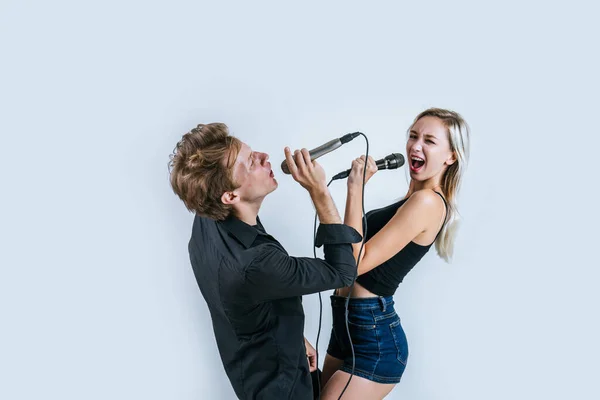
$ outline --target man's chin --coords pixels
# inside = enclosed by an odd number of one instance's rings
[[[277,189],[278,187],[278,182],[274,179],[273,178],[274,184],[274,185],[272,189],[269,193],[271,193]]]

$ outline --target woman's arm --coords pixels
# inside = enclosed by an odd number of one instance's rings
[[[444,205],[438,195],[432,190],[421,190],[414,193],[398,210],[392,219],[374,236],[365,244],[359,260],[359,251],[362,243],[352,244],[353,253],[358,265],[358,275],[364,274],[392,257],[401,250],[410,242],[429,227],[437,227],[444,213]],[[349,176],[344,220],[344,224],[352,227],[364,237],[362,218],[362,186],[364,162],[364,155],[352,162],[352,170]],[[373,159],[369,157],[367,168],[366,181],[376,172],[377,168]]]
[[[358,276],[365,273],[380,265],[391,258],[401,250],[410,242],[427,229],[431,229],[438,226],[444,212],[444,206],[440,197],[431,190],[421,190],[414,193],[398,210],[391,220],[365,244],[360,260],[357,259],[358,267]],[[358,254],[358,249],[354,253],[356,258]]]

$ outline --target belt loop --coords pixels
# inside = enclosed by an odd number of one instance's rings
[[[385,298],[383,296],[379,296],[379,299],[381,303],[382,311],[383,312],[387,311],[386,310],[386,304],[387,306]]]

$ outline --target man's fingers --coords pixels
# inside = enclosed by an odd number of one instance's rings
[[[299,150],[295,150],[294,155],[294,159],[297,167],[299,171],[303,171],[305,167],[304,157],[301,151]]]
[[[312,162],[309,151],[305,148],[304,147],[301,151],[305,165],[306,165],[308,170],[310,171],[312,168]]]
[[[316,370],[317,369],[316,362],[316,357],[312,356],[308,356],[307,359],[309,367],[309,371],[312,372]]]
[[[297,174],[298,169],[295,162],[290,149],[289,147],[285,147],[284,152],[288,168],[294,178]]]

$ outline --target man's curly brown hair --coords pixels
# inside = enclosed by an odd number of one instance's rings
[[[228,127],[222,123],[213,123],[209,124],[200,124],[182,137],[171,154],[169,163],[170,181],[173,191],[178,195],[188,209],[196,214],[218,220],[225,220],[231,212],[232,207],[223,203],[221,199],[224,192],[236,190],[239,186],[233,179],[233,167],[241,146],[240,140],[229,135]]]

